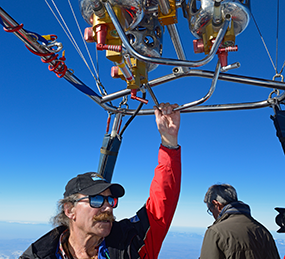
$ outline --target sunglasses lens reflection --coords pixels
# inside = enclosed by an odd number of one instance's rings
[[[99,208],[103,206],[105,199],[106,199],[109,204],[114,208],[116,208],[118,203],[118,198],[116,198],[109,196],[106,197],[101,195],[97,195],[95,196],[91,196],[90,199],[90,203],[91,207],[95,208]]]

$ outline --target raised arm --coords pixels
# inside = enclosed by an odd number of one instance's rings
[[[146,210],[149,223],[149,228],[144,239],[144,245],[141,250],[140,253],[141,258],[150,258],[155,259],[157,258],[163,241],[166,235],[172,220],[177,204],[180,192],[181,174],[181,154],[177,139],[180,122],[180,112],[173,112],[173,109],[179,105],[171,105],[168,103],[164,104],[162,103],[159,108],[155,110],[156,121],[161,137],[161,144],[158,156],[158,165],[155,170],[155,174],[150,187],[150,195],[146,203]]]

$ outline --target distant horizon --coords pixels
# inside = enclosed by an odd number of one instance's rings
[[[49,221],[31,221],[23,220],[25,221],[17,220],[0,220],[0,224],[3,223],[11,223],[27,225],[29,224],[32,225],[46,225],[51,227],[51,228],[53,227],[51,222]],[[180,231],[181,229],[181,231],[185,229],[202,230],[206,231],[206,230],[211,224],[208,225],[204,227],[200,226],[186,226],[176,225],[174,224],[169,227]],[[276,224],[276,227],[273,229],[266,228],[271,232],[275,232],[278,234],[283,234],[276,231],[281,228]],[[124,218],[119,218],[121,219],[117,219],[115,220],[120,220]],[[125,218],[127,218],[126,216]],[[214,223],[214,220],[213,221]]]
[[[42,225],[50,225],[52,228],[52,224],[49,219],[49,221],[38,221],[32,220],[34,221],[20,220],[0,220],[0,225],[1,223],[1,222],[10,223],[21,224]],[[187,229],[206,229],[213,224],[209,224],[204,227],[205,226],[184,226],[172,224],[172,225],[169,226],[172,228],[177,228],[178,230],[180,229],[182,230],[186,228]],[[277,230],[281,228],[276,224],[276,227],[273,229],[266,228],[270,231],[273,232],[275,231],[277,233]],[[129,218],[127,217],[122,217],[124,218],[115,219],[118,220],[118,221],[125,218]],[[277,234],[282,234],[283,233],[279,233]],[[214,219],[213,222],[211,223],[214,223]]]
[[[52,226],[50,224],[42,223],[33,223],[33,224],[14,222],[0,221],[0,259],[16,259],[27,249],[30,244],[51,230]],[[188,259],[198,259],[203,239],[204,233],[206,229],[191,227],[179,227],[171,226],[164,241],[158,259],[181,259],[186,257]],[[281,258],[283,258],[285,254],[285,234],[276,235],[270,231],[274,238]]]
[[[39,227],[39,231],[37,231],[41,236],[45,233],[40,231],[45,230],[48,231],[54,228],[52,224],[49,222],[32,222],[22,221],[4,220],[0,220],[0,240],[1,238],[1,233],[5,232],[1,231],[1,227],[6,224],[7,227],[9,223],[11,227],[14,223],[13,227],[17,227],[14,225],[19,225],[23,227],[28,226],[33,228],[34,231],[37,227]],[[195,231],[195,233],[203,235],[207,229],[210,225],[205,227],[201,227],[183,226],[179,226],[171,225],[169,229],[169,232],[176,232],[180,233],[187,232],[187,233]],[[285,233],[279,233],[276,231],[280,228],[277,226],[275,230],[268,229],[274,237],[275,238],[285,239]],[[281,236],[284,235],[284,237]]]

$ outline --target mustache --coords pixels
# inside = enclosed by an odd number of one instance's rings
[[[116,218],[115,217],[111,212],[104,212],[98,215],[96,215],[93,217],[93,221],[103,221],[114,222]]]

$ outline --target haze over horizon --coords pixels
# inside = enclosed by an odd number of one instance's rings
[[[29,245],[41,236],[46,233],[51,229],[51,225],[47,224],[9,223],[0,221],[0,259],[16,259],[27,249]],[[164,241],[159,257],[159,259],[198,259],[205,229],[199,228],[191,228],[171,227]],[[285,233],[272,233],[275,238],[281,259],[285,254]]]

